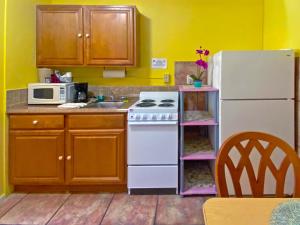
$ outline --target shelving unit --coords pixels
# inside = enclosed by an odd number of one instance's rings
[[[199,88],[195,88],[189,85],[189,86],[179,86],[180,96],[180,195],[184,196],[193,195],[212,195],[216,194],[216,190],[214,180],[214,165],[216,157],[216,152],[219,147],[218,136],[218,90],[214,88],[206,86]],[[204,93],[204,110],[185,110],[185,95],[187,98],[189,93]]]

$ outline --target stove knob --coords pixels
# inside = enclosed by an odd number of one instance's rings
[[[136,120],[140,120],[140,115],[138,113],[135,117]]]
[[[167,117],[170,121],[172,118],[172,114],[167,114]]]
[[[147,120],[147,115],[145,114],[143,114],[142,118],[143,120]]]
[[[162,114],[161,117],[162,120],[165,120],[166,119],[166,115],[164,114]]]
[[[152,115],[152,119],[155,120],[157,119],[157,117],[154,113],[154,115]]]

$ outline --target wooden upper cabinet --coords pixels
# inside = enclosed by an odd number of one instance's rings
[[[84,61],[83,52],[83,9],[79,6],[38,6],[37,9],[37,65],[82,65]]]
[[[135,65],[135,52],[136,46],[135,39],[136,41],[135,33],[136,27],[135,22],[136,12],[134,7],[85,7],[85,24],[86,46],[86,64],[91,65]]]
[[[129,6],[83,6],[45,5],[37,7],[37,66],[44,66],[46,65],[51,66],[90,65],[101,66],[136,66],[136,8]]]

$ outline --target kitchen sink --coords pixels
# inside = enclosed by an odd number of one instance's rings
[[[121,108],[119,107],[123,106],[124,102],[122,101],[106,101],[102,102],[92,103],[87,106],[89,108]]]

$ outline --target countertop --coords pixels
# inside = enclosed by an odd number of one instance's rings
[[[119,108],[104,108],[90,107],[76,108],[70,109],[62,108],[58,108],[57,105],[29,105],[25,104],[10,106],[12,107],[7,108],[7,114],[71,114],[92,113],[126,113],[131,105],[135,103],[138,99],[130,99],[129,101],[125,103]]]

